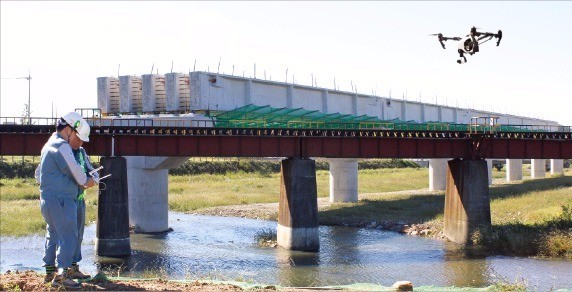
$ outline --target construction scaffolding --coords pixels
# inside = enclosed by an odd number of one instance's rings
[[[383,120],[376,117],[365,115],[356,116],[349,114],[332,113],[326,114],[316,110],[308,110],[301,108],[276,108],[269,106],[259,106],[251,104],[229,111],[210,115],[216,127],[221,128],[277,128],[300,129],[337,129],[341,130],[370,129],[404,130],[451,131],[464,131],[486,133],[491,133],[496,131],[513,132],[520,132],[543,131],[538,129],[514,125],[504,125],[475,122],[471,124],[465,124],[431,121],[421,123],[414,121],[404,121],[399,119]]]
[[[268,106],[258,106],[250,104],[245,106],[229,111],[214,115],[216,119],[215,123],[216,127],[251,128],[283,128],[306,129],[352,129],[375,128],[382,128],[385,122],[374,117],[364,115],[360,116],[355,116],[348,114],[332,113],[334,114],[325,114],[315,110],[308,110],[301,108],[275,108]]]

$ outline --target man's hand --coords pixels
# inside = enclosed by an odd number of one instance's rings
[[[88,179],[87,183],[83,185],[84,189],[85,189],[95,186],[95,182],[93,178],[91,177],[89,178]]]

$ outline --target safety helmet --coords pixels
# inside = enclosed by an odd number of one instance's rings
[[[88,123],[76,112],[69,112],[62,117],[70,127],[76,131],[78,136],[81,140],[85,142],[89,142],[90,127]]]

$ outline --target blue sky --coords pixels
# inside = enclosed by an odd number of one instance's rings
[[[217,2],[183,1],[167,2],[145,1],[31,2],[1,1],[0,61],[2,78],[21,77],[31,72],[31,102],[32,116],[51,116],[53,106],[59,114],[78,108],[96,107],[96,77],[119,75],[140,75],[152,72],[169,73],[173,63],[173,72],[188,72],[196,64],[196,70],[216,71],[220,60],[220,73],[240,75],[252,76],[255,62],[257,77],[284,81],[288,70],[288,81],[309,85],[313,75],[319,87],[332,88],[334,78],[339,89],[350,91],[353,83],[360,93],[409,99],[527,116],[553,120],[565,125],[572,125],[572,60],[569,51],[572,46],[571,28],[572,2],[495,1],[397,2],[378,1],[348,2],[340,1],[296,2]],[[502,29],[504,36],[499,48],[492,40],[482,46],[478,54],[468,57],[468,64],[457,65],[456,42],[446,42],[447,49],[443,50],[435,38],[426,35],[440,32],[447,36],[464,36],[473,25],[492,32]],[[28,99],[28,84],[26,80],[2,79],[0,116],[20,116]]]

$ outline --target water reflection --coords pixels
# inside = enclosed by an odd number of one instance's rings
[[[278,265],[277,277],[281,285],[302,287],[309,286],[322,286],[319,279],[320,279],[318,272],[320,252],[310,252],[292,251],[281,248],[277,248],[275,252],[277,265]]]
[[[550,260],[504,257],[476,258],[461,251],[458,246],[440,241],[396,234],[379,230],[320,226],[320,251],[316,253],[291,251],[280,248],[259,247],[255,241],[256,234],[264,230],[276,230],[276,222],[250,219],[187,215],[171,212],[169,225],[175,231],[159,234],[131,234],[132,255],[125,258],[107,258],[94,256],[95,225],[86,227],[83,250],[84,260],[80,263],[83,270],[93,275],[100,270],[116,275],[136,277],[157,276],[167,276],[172,279],[201,279],[236,280],[297,287],[341,285],[356,283],[371,283],[390,286],[396,281],[405,280],[412,281],[416,287],[427,285],[444,286],[479,287],[504,279],[511,283],[518,279],[524,279],[529,286],[539,290],[545,290],[572,287],[572,277],[568,277],[572,269],[572,260]],[[0,271],[31,269],[42,271],[43,236],[31,236],[17,239],[2,237],[0,255]]]
[[[483,286],[489,284],[487,275],[490,275],[490,268],[487,263],[486,259],[477,257],[470,249],[462,248],[458,245],[447,241],[444,245],[444,275],[446,279],[447,286],[455,286],[459,287],[466,286],[468,282],[470,286]]]

